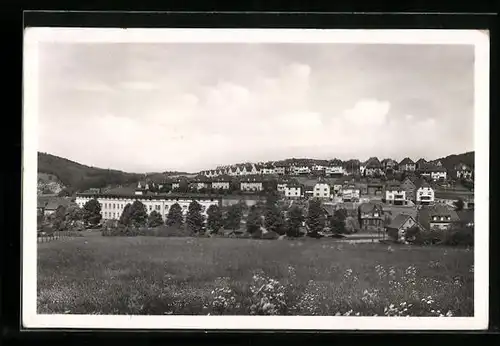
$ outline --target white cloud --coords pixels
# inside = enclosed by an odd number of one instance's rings
[[[354,106],[354,107],[343,112],[342,116],[350,123],[360,126],[376,126],[381,125],[385,123],[387,115],[390,109],[390,103],[386,101],[381,101],[374,99],[364,99],[358,101]]]
[[[158,89],[158,87],[155,83],[139,81],[126,81],[128,82],[124,82],[120,83],[120,87],[125,90],[130,90],[134,91],[143,90],[153,90]]]

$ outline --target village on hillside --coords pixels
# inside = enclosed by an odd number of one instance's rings
[[[445,168],[439,160],[430,162],[423,159],[415,161],[407,157],[400,162],[372,157],[365,162],[332,160],[306,160],[290,160],[272,163],[250,163],[226,166],[200,172],[194,176],[151,178],[147,176],[136,184],[103,189],[96,188],[80,192],[71,197],[38,196],[39,231],[44,233],[43,220],[61,208],[75,207],[83,209],[90,200],[98,200],[101,223],[91,227],[102,227],[102,223],[108,221],[118,223],[128,205],[140,200],[150,217],[152,213],[163,223],[167,222],[169,212],[175,204],[179,206],[185,219],[192,202],[197,201],[204,221],[203,228],[209,232],[237,236],[247,233],[246,221],[251,210],[264,205],[271,195],[278,201],[283,222],[289,221],[291,210],[295,207],[301,209],[300,233],[323,237],[338,236],[359,240],[390,239],[397,241],[407,241],[405,234],[410,229],[418,228],[422,231],[429,231],[436,228],[446,229],[458,226],[472,227],[474,222],[474,169],[465,164],[459,164],[450,169]],[[223,221],[218,229],[210,229],[209,214],[211,205],[217,206],[225,216],[235,206],[242,207],[241,221],[229,228]],[[313,231],[306,220],[312,200],[319,203],[321,224]],[[263,234],[273,232],[264,226],[269,224],[263,215],[260,229]],[[286,233],[283,229],[276,237]]]

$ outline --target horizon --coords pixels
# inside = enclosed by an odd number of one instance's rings
[[[119,169],[110,167],[98,166],[93,166],[80,161],[75,160],[67,157],[62,157],[51,153],[38,151],[38,154],[44,154],[54,156],[59,158],[68,160],[74,163],[86,166],[92,168],[115,171],[120,171],[124,173],[137,174],[158,174],[168,172],[174,172],[190,174],[195,174],[199,173],[203,171],[211,170],[215,170],[216,167],[202,169],[198,171],[183,171],[172,169],[174,170],[163,170],[144,172],[126,171]],[[421,158],[425,159],[427,162],[439,160],[443,159],[449,156],[456,155],[462,155],[470,153],[474,153],[474,150],[461,153],[453,153],[440,157],[432,159],[421,157],[417,159],[411,157],[409,158],[415,162]],[[298,157],[294,158],[290,157],[290,158],[279,159],[275,160],[269,160],[268,162],[272,161],[277,162],[293,159],[302,160],[302,159],[309,160],[333,160],[339,158],[323,159],[316,158]],[[395,159],[393,158],[386,157],[382,158],[377,156],[372,156],[362,160],[355,158],[350,158],[345,160],[339,159],[344,163],[350,160],[358,160],[362,163],[367,161],[369,158],[374,157],[378,158],[381,162],[383,159]],[[235,163],[223,165],[224,166],[232,166],[245,163],[246,162],[235,162]],[[396,160],[399,164],[399,162],[406,157]],[[254,164],[258,162],[250,162]]]
[[[318,159],[336,158],[343,160],[356,157],[369,159],[376,152],[380,158],[390,157],[399,161],[405,157],[440,158],[451,152],[474,151],[474,45],[448,44],[263,43],[94,43],[40,42],[38,50],[39,62],[39,150],[80,161],[96,167],[110,166],[118,170],[139,172],[176,171],[196,172],[238,162],[272,161],[277,157],[314,157]]]

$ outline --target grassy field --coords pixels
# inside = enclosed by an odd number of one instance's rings
[[[38,313],[105,314],[244,314],[402,316],[437,316],[441,315],[468,316],[473,315],[473,251],[468,249],[397,246],[388,247],[382,244],[347,244],[325,239],[287,240],[280,241],[213,238],[103,237],[98,235],[64,239],[38,245]]]

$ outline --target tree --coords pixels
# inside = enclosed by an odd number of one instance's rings
[[[132,204],[129,209],[129,225],[131,225],[138,228],[139,227],[143,227],[147,224],[148,216],[146,206],[141,202],[137,200],[132,203]]]
[[[346,232],[345,221],[347,216],[347,212],[344,210],[340,209],[335,211],[333,215],[330,219],[330,225],[332,232],[339,234],[343,234]]]
[[[292,237],[296,237],[300,236],[300,228],[304,219],[303,213],[301,208],[297,206],[293,206],[290,210],[289,212],[289,216],[287,224],[287,236]]]
[[[124,225],[128,225],[130,224],[131,210],[131,204],[129,203],[127,204],[126,204],[119,219],[119,224]]]
[[[207,221],[207,225],[208,229],[212,231],[213,233],[217,233],[219,230],[223,225],[223,221],[221,208],[217,205],[212,205],[208,208],[207,213],[208,216]]]
[[[317,236],[319,232],[323,230],[325,222],[320,199],[313,199],[309,201],[309,205],[307,219],[307,224],[309,228],[309,232],[311,236]]]
[[[202,214],[201,213],[201,206],[198,202],[194,200],[189,205],[188,212],[186,218],[186,223],[189,230],[194,233],[199,233],[202,231],[204,222],[204,218]]]
[[[167,226],[175,226],[180,227],[183,223],[183,215],[181,206],[177,203],[174,203],[170,208],[167,216],[166,223]]]
[[[278,207],[276,202],[269,201],[266,203],[265,222],[265,226],[267,230],[276,232],[281,235],[285,234],[285,220],[282,213]]]
[[[147,221],[148,227],[152,227],[151,228],[157,227],[163,225],[163,221],[162,217],[160,213],[156,211],[152,211],[148,217]]]
[[[453,202],[454,206],[456,211],[460,211],[463,210],[464,206],[464,202],[460,197],[457,201]]]
[[[241,205],[237,204],[235,204],[230,206],[227,212],[225,219],[225,228],[234,230],[239,228],[240,226],[242,215],[242,209]]]
[[[101,205],[95,198],[90,200],[84,205],[83,216],[83,220],[86,225],[89,225],[94,226],[98,225],[102,218],[101,211]]]
[[[255,234],[254,233],[259,231],[261,226],[262,226],[262,219],[258,209],[255,205],[250,208],[250,209],[246,222],[247,232],[251,234]]]
[[[51,221],[53,228],[54,231],[61,231],[65,230],[67,225],[66,222],[66,207],[65,207],[61,205],[56,210],[51,216]]]

